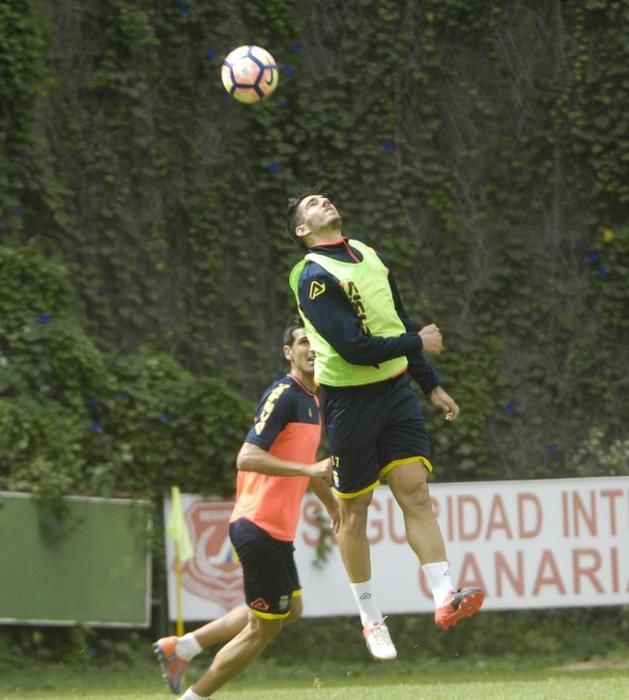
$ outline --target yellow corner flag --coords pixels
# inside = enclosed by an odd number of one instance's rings
[[[167,525],[167,532],[176,545],[176,552],[180,562],[184,562],[193,557],[193,550],[188,529],[184,517],[181,502],[181,495],[178,487],[174,486],[171,489],[171,509]]]
[[[181,502],[181,495],[178,487],[173,486],[171,489],[171,509],[167,524],[167,532],[175,544],[175,570],[177,610],[176,629],[178,636],[182,636],[184,631],[183,621],[181,591],[182,587],[182,576],[181,563],[193,557],[193,549],[189,533],[184,517]]]

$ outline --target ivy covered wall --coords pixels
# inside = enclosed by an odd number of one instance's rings
[[[304,186],[319,185],[335,199],[347,232],[375,245],[390,258],[408,310],[418,325],[435,320],[445,335],[445,352],[436,364],[463,411],[457,423],[447,426],[427,405],[439,479],[515,478],[610,472],[608,452],[627,455],[629,323],[629,0],[504,0],[238,0],[228,3],[189,0],[25,1],[0,3],[0,251],[0,418],[5,436],[33,432],[32,452],[17,455],[13,437],[0,459],[3,486],[37,483],[37,460],[74,465],[76,475],[58,489],[121,487],[138,491],[165,478],[198,489],[205,464],[227,477],[258,394],[283,366],[278,348],[282,326],[293,309],[286,276],[301,252],[284,233],[285,200]],[[269,48],[281,66],[280,87],[266,103],[246,107],[228,97],[218,76],[225,53],[244,42]],[[122,401],[130,376],[148,389],[142,409],[131,420]],[[35,330],[48,350],[37,353],[24,335]],[[627,460],[619,459],[616,473],[628,473]],[[46,375],[51,351],[59,359]],[[18,467],[31,477],[17,480]]]

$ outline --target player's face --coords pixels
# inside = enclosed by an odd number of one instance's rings
[[[299,328],[293,331],[293,341],[291,346],[285,346],[285,354],[291,365],[291,369],[311,376],[314,372],[314,352],[311,348],[310,343],[303,328]]]
[[[298,227],[298,234],[301,227],[302,229],[302,235],[318,231],[325,228],[332,227],[336,228],[341,226],[341,217],[336,208],[325,195],[309,195],[302,200],[298,206],[298,216],[302,223]]]

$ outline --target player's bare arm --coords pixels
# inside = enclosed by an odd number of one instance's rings
[[[453,421],[458,417],[460,410],[457,404],[448,393],[444,390],[442,386],[437,386],[431,392],[430,396],[432,403],[441,409],[445,415],[445,419],[448,421]]]
[[[332,466],[330,457],[313,464],[303,464],[278,458],[254,444],[245,442],[240,449],[237,459],[237,469],[241,471],[251,471],[273,476],[298,476],[319,477],[330,481],[332,477]]]
[[[312,490],[324,506],[331,520],[331,528],[334,533],[338,532],[340,524],[340,509],[336,498],[330,488],[327,481],[321,478],[311,478],[310,482],[310,486]]]

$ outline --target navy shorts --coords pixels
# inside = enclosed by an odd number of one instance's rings
[[[302,594],[294,557],[294,546],[292,542],[281,541],[271,537],[266,531],[244,517],[230,523],[229,533],[230,538],[242,565],[246,603],[255,615],[267,619],[279,619],[287,617],[290,612],[291,597]]]
[[[391,469],[400,464],[421,460],[430,471],[430,439],[418,400],[411,386],[407,372],[390,380],[356,387],[325,387],[323,394],[324,415],[328,441],[334,462],[334,490],[340,498],[352,498],[377,487]]]

